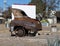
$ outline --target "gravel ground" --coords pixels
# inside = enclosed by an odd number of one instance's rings
[[[0,46],[47,46],[46,39],[41,39],[29,38],[27,40],[27,36],[26,38],[24,37],[25,38],[13,37],[9,37],[7,38],[0,38]],[[43,44],[43,42],[44,42],[44,43]]]
[[[1,24],[0,27],[0,46],[47,46],[47,42],[45,38],[44,40],[44,36],[41,38],[38,37],[40,36],[35,37],[31,37],[27,36],[23,37],[11,37],[10,34],[9,29],[6,28],[4,24]],[[43,38],[43,39],[42,40],[42,38]],[[43,44],[43,42],[44,42],[44,43]]]
[[[0,46],[47,46],[47,39],[46,41],[44,34],[43,36],[31,37],[27,36],[23,37],[11,37],[10,34],[0,34]],[[41,38],[40,39],[40,37],[41,37]]]
[[[58,36],[57,34],[58,37],[55,36],[57,35],[41,35],[33,37],[26,36],[24,37],[12,37],[10,36],[10,32],[8,30],[10,29],[8,29],[3,25],[5,24],[1,24],[0,27],[0,46],[48,46],[48,44],[47,40],[51,40],[52,42],[52,39],[59,38],[60,38],[60,33]],[[46,30],[50,30],[48,29],[46,28]],[[58,28],[59,28],[59,27],[58,26]],[[44,27],[44,29],[45,29],[45,28]]]

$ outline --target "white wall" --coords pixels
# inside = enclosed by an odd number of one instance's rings
[[[12,8],[20,9],[24,11],[27,15],[28,16],[31,18],[36,19],[36,6],[34,5],[12,5]]]

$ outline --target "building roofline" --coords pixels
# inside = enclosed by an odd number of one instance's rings
[[[19,4],[15,3],[12,5],[31,5],[31,6],[36,4]]]

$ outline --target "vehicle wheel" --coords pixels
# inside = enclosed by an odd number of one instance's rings
[[[23,29],[18,29],[17,37],[18,36],[20,37],[25,36],[25,30]]]

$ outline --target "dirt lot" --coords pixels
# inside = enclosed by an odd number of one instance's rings
[[[9,29],[6,28],[4,24],[0,24],[0,46],[45,46],[43,45],[47,46],[47,44],[46,39],[41,39],[43,38],[39,39],[38,37],[31,37],[27,36],[23,37],[11,37],[10,34]],[[43,42],[44,42],[44,43],[43,44]]]
[[[47,39],[47,38],[52,37],[54,38],[52,39],[56,38],[58,37],[55,37],[56,35],[41,35],[33,37],[26,36],[24,37],[11,37],[10,34],[9,29],[6,28],[4,24],[0,24],[0,46],[48,46]],[[46,28],[46,30],[47,30],[47,29]],[[54,36],[54,37],[53,37],[53,36]]]

